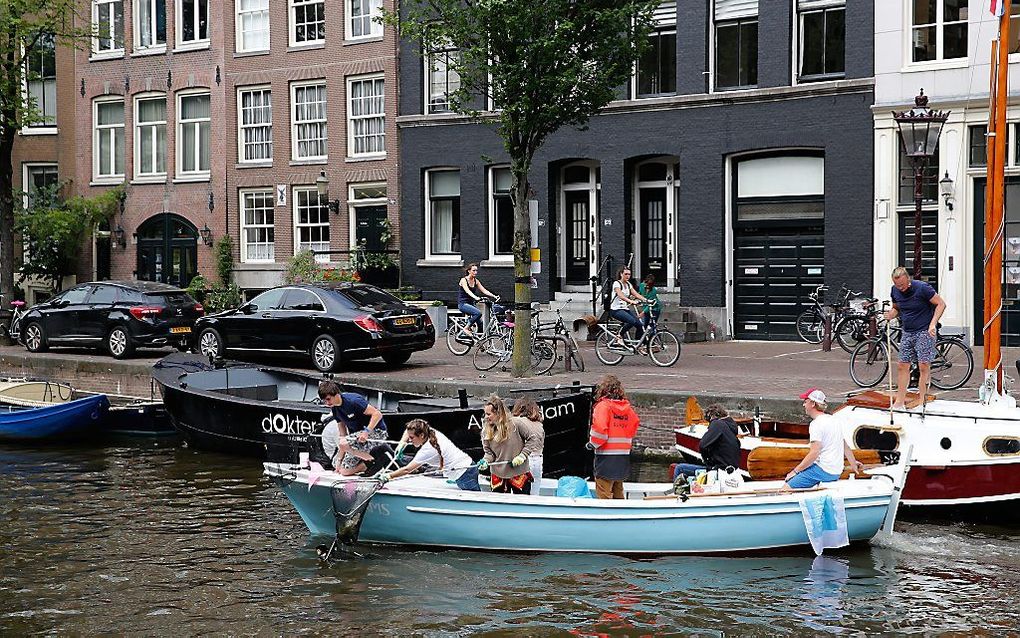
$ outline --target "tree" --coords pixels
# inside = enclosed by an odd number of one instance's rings
[[[403,16],[387,12],[384,21],[398,29],[402,36],[420,44],[423,53],[453,47],[458,53],[449,57],[449,66],[460,75],[460,88],[450,96],[451,109],[478,118],[482,115],[470,105],[479,95],[491,99],[497,111],[481,120],[494,124],[510,159],[511,198],[514,208],[514,275],[515,324],[512,375],[518,377],[527,375],[530,361],[530,231],[528,199],[528,176],[535,154],[551,134],[566,125],[583,129],[591,116],[617,97],[619,88],[627,82],[645,46],[653,23],[652,13],[660,0],[430,0],[406,0]]]
[[[15,139],[22,128],[40,121],[42,116],[33,98],[26,96],[24,88],[28,75],[26,62],[39,53],[53,38],[58,46],[76,46],[89,42],[92,36],[90,16],[79,14],[77,0],[0,0],[0,292],[7,300],[12,299],[15,269],[14,236],[16,203],[13,178],[13,154]],[[0,316],[6,312],[6,308],[0,308]],[[89,25],[86,29],[75,25]]]

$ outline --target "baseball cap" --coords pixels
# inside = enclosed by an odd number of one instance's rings
[[[826,403],[826,396],[823,391],[818,388],[811,388],[800,395],[800,399],[807,399],[817,403]]]

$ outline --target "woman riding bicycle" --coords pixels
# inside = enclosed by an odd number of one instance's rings
[[[638,293],[646,299],[651,304],[647,307],[642,315],[643,324],[646,330],[653,316],[657,323],[662,311],[662,305],[658,295],[658,290],[655,285],[655,278],[654,274],[649,274],[638,286]]]
[[[644,332],[643,322],[639,319],[634,308],[642,303],[648,303],[648,300],[639,293],[630,282],[631,274],[631,268],[624,266],[619,269],[617,279],[612,286],[612,298],[610,306],[610,316],[623,324],[618,336],[625,338],[630,328],[634,328],[636,334],[635,339],[639,340]],[[622,339],[618,339],[616,344],[623,345]]]
[[[465,270],[466,275],[460,279],[458,291],[458,309],[472,318],[465,328],[471,330],[476,323],[481,328],[482,312],[475,304],[484,298],[493,300],[491,311],[493,317],[498,317],[505,311],[504,307],[494,302],[499,298],[486,289],[477,278],[478,268],[477,263],[470,263]]]

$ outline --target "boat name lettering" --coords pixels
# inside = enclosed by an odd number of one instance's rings
[[[314,430],[314,423],[298,416],[292,416],[279,413],[272,413],[261,421],[261,426],[264,433],[293,434],[311,434]]]
[[[551,419],[567,415],[574,414],[576,411],[576,407],[574,402],[563,403],[563,404],[547,406],[544,410],[544,415],[546,419]]]
[[[389,516],[390,514],[388,507],[385,503],[379,503],[372,501],[370,501],[367,508],[368,512],[373,512],[379,515],[384,516]]]

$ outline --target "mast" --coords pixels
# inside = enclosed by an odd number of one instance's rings
[[[1001,331],[1004,212],[1004,175],[1007,137],[1006,106],[1008,91],[1008,50],[1011,9],[1012,0],[1000,0],[1002,5],[999,20],[999,38],[993,42],[990,91],[989,138],[993,143],[987,145],[987,171],[985,213],[984,272],[984,354],[985,387],[999,395],[1002,391],[1002,375],[1000,341]]]

